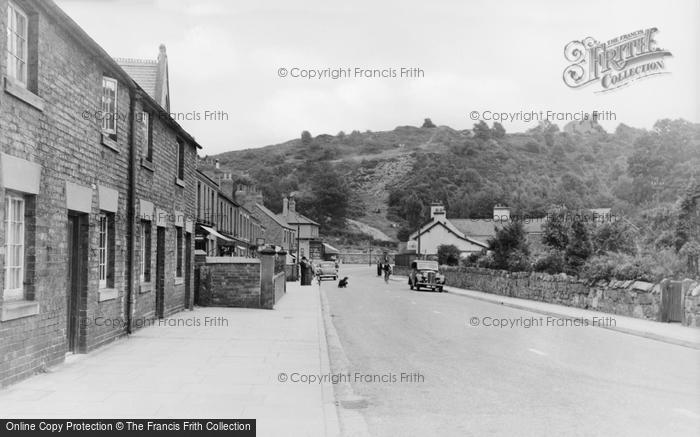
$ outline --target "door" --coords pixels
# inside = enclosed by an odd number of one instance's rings
[[[88,228],[84,218],[76,214],[69,214],[66,226],[67,238],[67,284],[66,297],[67,325],[66,329],[68,352],[78,352],[80,348],[81,328],[80,311],[82,307],[81,296],[86,285],[87,273],[85,260],[88,241]]]
[[[164,283],[165,278],[164,274],[165,252],[165,227],[157,227],[156,261],[156,292],[155,313],[157,318],[164,318]]]
[[[662,307],[661,314],[662,312],[661,322],[683,322],[683,302],[682,285],[681,281],[669,281],[666,285],[664,289],[662,289]]]
[[[191,279],[190,275],[191,269],[191,233],[186,233],[185,238],[185,270],[184,274],[185,286],[185,308],[192,309],[191,303]]]

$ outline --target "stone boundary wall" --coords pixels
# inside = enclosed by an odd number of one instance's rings
[[[441,271],[445,274],[447,285],[460,288],[471,289],[499,295],[533,300],[655,321],[660,320],[661,306],[662,283],[655,284],[641,281],[602,280],[594,282],[587,281],[563,274],[552,275],[544,273],[530,272],[512,272],[471,267],[450,267],[442,266]],[[700,282],[685,280],[682,284],[684,324],[693,327],[700,327]],[[402,271],[395,269],[395,274],[407,274]]]

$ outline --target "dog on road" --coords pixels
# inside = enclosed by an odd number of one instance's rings
[[[338,284],[338,288],[346,288],[348,283],[348,277],[345,277],[339,281]]]

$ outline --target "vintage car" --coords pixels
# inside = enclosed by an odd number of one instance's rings
[[[322,261],[317,264],[316,271],[316,275],[319,280],[327,279],[338,280],[338,270],[336,266],[336,262],[332,261]]]
[[[416,260],[411,263],[411,269],[408,281],[411,289],[419,290],[422,288],[428,288],[442,293],[445,282],[445,277],[439,271],[437,261],[423,260]]]

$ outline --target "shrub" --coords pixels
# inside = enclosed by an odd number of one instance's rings
[[[533,270],[540,272],[545,272],[551,274],[555,274],[563,272],[565,268],[565,261],[563,253],[558,250],[551,250],[537,259],[533,264]]]
[[[506,269],[514,271],[527,266],[525,270],[529,270],[529,247],[525,235],[522,222],[518,221],[513,221],[497,230],[494,237],[489,238],[488,242],[489,248],[492,252],[494,265],[492,268],[501,269]]]
[[[466,266],[476,266],[478,262],[478,260],[485,254],[481,253],[472,253],[467,256],[467,257],[463,259],[462,263]]]
[[[571,226],[571,231],[569,237],[569,242],[566,248],[565,253],[567,265],[567,273],[572,274],[578,274],[581,267],[592,253],[592,247],[589,238],[588,231],[582,220],[575,220]]]
[[[681,277],[685,265],[675,252],[669,249],[634,256],[622,253],[610,253],[594,256],[588,259],[581,269],[580,276],[585,279],[596,280],[602,279],[635,280],[641,280],[651,282],[656,282],[667,277]]]
[[[623,254],[611,253],[613,254],[607,254],[594,256],[588,259],[581,269],[580,276],[582,278],[590,280],[608,280],[612,278],[616,266],[622,263]]]
[[[494,259],[492,254],[484,254],[477,259],[476,263],[476,267],[493,269],[497,268],[495,265]]]
[[[437,249],[438,263],[442,265],[447,265],[454,266],[459,264],[460,256],[460,250],[454,245],[439,245]]]
[[[514,272],[529,271],[531,270],[531,265],[528,253],[521,250],[516,250],[511,252],[507,259],[506,264],[507,269]]]
[[[602,254],[608,252],[615,252],[626,253],[631,255],[635,254],[636,250],[634,242],[634,236],[629,226],[625,223],[621,221],[606,223],[600,225],[595,228],[591,238],[595,254]]]

